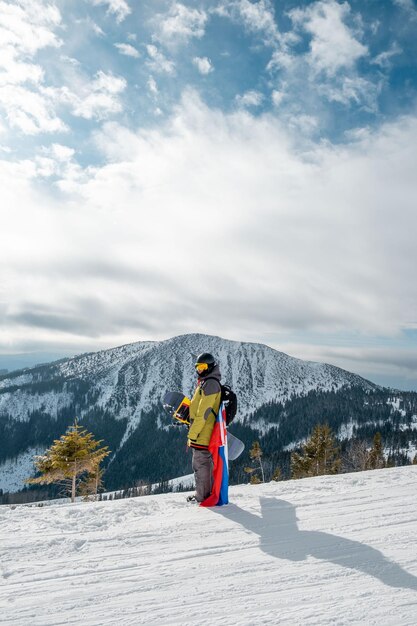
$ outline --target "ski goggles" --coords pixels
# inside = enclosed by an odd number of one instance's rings
[[[195,366],[196,371],[200,374],[208,370],[208,366],[209,367],[207,363],[196,363]]]

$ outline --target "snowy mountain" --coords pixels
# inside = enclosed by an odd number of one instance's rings
[[[113,455],[106,475],[111,489],[130,484],[140,478],[157,480],[188,473],[190,459],[183,454],[184,434],[177,429],[173,432],[159,402],[166,390],[181,390],[190,395],[195,384],[194,355],[206,351],[216,354],[225,381],[238,393],[239,409],[234,427],[248,444],[254,437],[267,436],[277,450],[305,438],[312,423],[325,417],[336,430],[344,429],[352,434],[354,426],[379,419],[384,423],[400,399],[387,397],[388,392],[356,375],[330,365],[299,360],[261,344],[234,342],[211,336],[192,334],[157,342],[141,342],[95,353],[91,353],[0,376],[0,489],[16,488],[16,472],[20,476],[28,458],[28,450],[44,448],[64,432],[76,415],[83,424],[110,445]],[[355,417],[366,404],[368,409],[362,422]],[[404,411],[409,421],[414,412]],[[357,407],[355,415],[350,412],[353,406]],[[386,410],[381,412],[381,403]]]
[[[377,386],[356,375],[330,365],[305,361],[291,357],[264,345],[231,341],[211,336],[193,334],[180,336],[162,342],[141,342],[95,353],[83,355],[4,376],[0,380],[0,415],[6,414],[17,420],[26,420],[35,409],[56,417],[60,410],[71,405],[76,399],[79,386],[72,384],[82,382],[98,406],[108,408],[116,419],[127,418],[129,432],[136,427],[143,412],[154,406],[167,390],[180,390],[190,394],[195,384],[194,355],[206,351],[213,353],[219,361],[224,381],[231,385],[239,395],[239,418],[246,416],[269,401],[284,402],[294,395],[304,395],[313,389],[327,391],[339,389],[344,386],[358,386],[364,389],[371,389]]]
[[[309,626],[415,626],[417,613],[417,554],[415,548],[417,466],[405,467],[260,485],[240,485],[230,488],[230,505],[207,510],[185,502],[185,494],[169,494],[106,502],[37,506],[0,507],[0,587],[1,623],[13,626],[71,624],[110,626],[162,625],[209,626],[220,623],[236,626],[258,625]]]

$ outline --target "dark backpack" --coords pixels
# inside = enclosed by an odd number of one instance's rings
[[[221,391],[221,402],[224,403],[226,415],[226,426],[230,425],[236,415],[237,411],[237,397],[235,393],[230,386],[221,384],[217,378],[212,377],[208,377],[204,380],[213,379],[220,383]]]
[[[221,385],[221,402],[223,402],[225,407],[226,417],[226,425],[228,426],[232,422],[236,415],[237,411],[237,397],[234,391],[227,385]]]

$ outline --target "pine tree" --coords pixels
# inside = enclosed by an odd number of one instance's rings
[[[384,459],[382,440],[381,433],[377,432],[374,437],[373,446],[369,452],[368,465],[367,464],[368,469],[379,469],[385,467],[385,457]]]
[[[278,467],[277,467],[274,472],[272,476],[272,481],[276,481],[277,482],[281,480],[282,478],[282,473],[280,468]]]
[[[291,454],[291,474],[292,478],[300,478],[328,474],[333,474],[339,471],[341,462],[339,456],[339,450],[335,445],[334,439],[329,426],[325,424],[316,426],[307,442],[302,447],[303,450],[301,454],[295,453]]]
[[[291,478],[296,479],[307,477],[313,475],[312,471],[312,467],[313,459],[306,454],[298,453],[295,452],[291,454],[290,466],[291,468]]]
[[[263,465],[262,462],[262,450],[259,441],[254,441],[250,450],[249,455],[252,461],[259,463],[254,467],[248,467],[244,468],[245,472],[249,473],[253,473],[259,471],[261,472],[262,482],[265,482]],[[251,478],[251,483],[253,482]]]
[[[85,484],[94,485],[94,490],[98,489],[102,473],[99,465],[109,453],[107,446],[100,447],[102,441],[96,441],[92,434],[81,428],[76,419],[73,425],[68,428],[65,434],[61,436],[59,440],[55,440],[51,447],[41,456],[35,457],[35,466],[41,476],[29,479],[25,482],[33,484],[63,483],[71,495],[71,501],[74,502],[79,484],[83,478]]]

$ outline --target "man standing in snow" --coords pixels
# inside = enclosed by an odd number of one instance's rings
[[[193,450],[192,466],[195,477],[196,492],[194,496],[189,496],[188,500],[202,502],[210,495],[213,481],[213,460],[209,449],[209,445],[217,414],[219,410],[221,399],[220,370],[212,354],[202,353],[197,358],[195,366],[198,376],[197,386],[190,405],[190,426],[188,434],[188,444]]]

